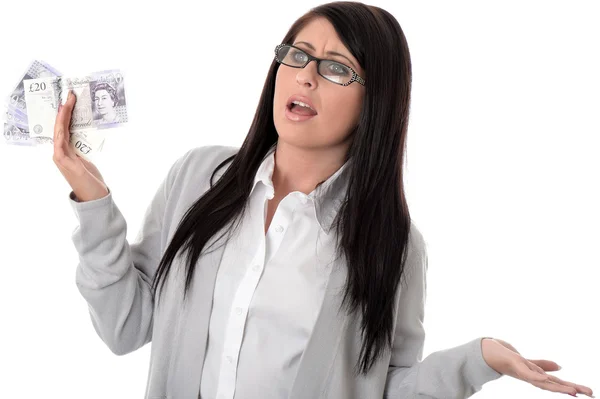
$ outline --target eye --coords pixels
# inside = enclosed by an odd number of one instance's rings
[[[338,63],[332,62],[329,66],[328,68],[329,72],[338,75],[346,75],[350,74],[350,70],[346,67],[343,65]]]
[[[299,63],[303,63],[307,60],[307,56],[304,52],[294,49],[292,49],[291,53],[293,60]]]

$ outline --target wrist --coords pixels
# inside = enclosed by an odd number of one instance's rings
[[[77,191],[73,190],[74,196],[74,200],[77,202],[86,202],[101,199],[107,196],[110,192],[106,186],[105,188],[104,188],[92,193],[84,193],[86,192],[78,193]]]

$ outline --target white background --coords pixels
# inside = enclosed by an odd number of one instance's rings
[[[413,217],[426,239],[429,251],[428,297],[425,322],[427,333],[424,355],[461,344],[479,336],[494,336],[510,342],[528,359],[552,359],[564,367],[554,375],[595,388],[600,394],[598,284],[600,228],[599,191],[600,77],[598,3],[593,1],[451,1],[381,1],[373,3],[390,11],[399,21],[409,42],[414,74],[407,157],[406,189]],[[116,203],[127,218],[129,240],[135,236],[148,203],[171,164],[189,148],[209,144],[240,145],[248,131],[273,54],[292,22],[319,2],[210,2],[56,1],[0,2],[0,92],[9,94],[32,59],[43,59],[66,75],[121,67],[125,74],[130,124],[112,132],[96,162],[113,192]],[[68,201],[69,187],[53,163],[51,147],[27,148],[4,144],[0,145],[0,263],[3,272],[0,281],[0,398],[141,398],[145,390],[151,345],[123,357],[114,356],[95,333],[84,301],[74,284],[78,258],[70,238],[78,223]],[[475,398],[551,398],[560,396],[506,376],[485,385]]]

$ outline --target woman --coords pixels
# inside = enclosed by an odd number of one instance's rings
[[[95,117],[99,124],[116,123],[120,122],[120,119],[117,113],[116,107],[118,104],[118,98],[116,90],[108,83],[98,83],[92,90],[92,98],[95,109],[99,117]]]
[[[407,43],[398,22],[384,10],[359,3],[339,2],[316,7],[296,22],[276,50],[249,134],[240,148],[213,146],[191,149],[173,165],[149,207],[135,244],[126,242],[126,223],[96,167],[73,154],[64,138],[75,99],[71,95],[57,117],[54,161],[73,189],[69,198],[81,224],[73,238],[81,260],[77,270],[77,286],[90,306],[90,314],[97,333],[115,354],[127,354],[153,341],[146,398],[398,398],[465,398],[480,390],[483,384],[507,374],[553,392],[593,394],[591,389],[546,374],[559,368],[553,361],[524,359],[508,342],[485,337],[422,358],[425,333],[423,329],[427,263],[425,242],[410,218],[404,194],[402,173],[411,87],[411,65]]]

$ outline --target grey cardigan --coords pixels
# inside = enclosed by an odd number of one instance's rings
[[[70,202],[79,222],[72,238],[80,260],[76,272],[76,285],[88,304],[92,323],[98,335],[116,355],[125,355],[151,342],[151,354],[145,399],[198,399],[215,281],[224,246],[199,258],[189,295],[184,306],[182,300],[185,271],[179,257],[173,264],[160,301],[153,302],[150,292],[150,285],[162,255],[184,213],[208,188],[211,173],[221,161],[237,152],[237,147],[208,146],[191,149],[173,164],[146,211],[142,226],[135,241],[129,244],[126,238],[126,221],[113,200],[112,192],[102,199],[79,203],[71,191]],[[399,287],[396,302],[393,348],[378,360],[367,376],[353,373],[361,345],[358,318],[340,311],[340,290],[346,278],[346,271],[341,257],[333,266],[320,312],[302,357],[289,399],[331,399],[428,398],[447,399],[468,397],[481,389],[483,384],[502,375],[488,366],[481,354],[481,336],[457,347],[432,353],[422,360],[425,333],[423,327],[427,265],[426,244],[413,224],[410,231],[405,283]],[[222,169],[215,178],[222,176]]]

